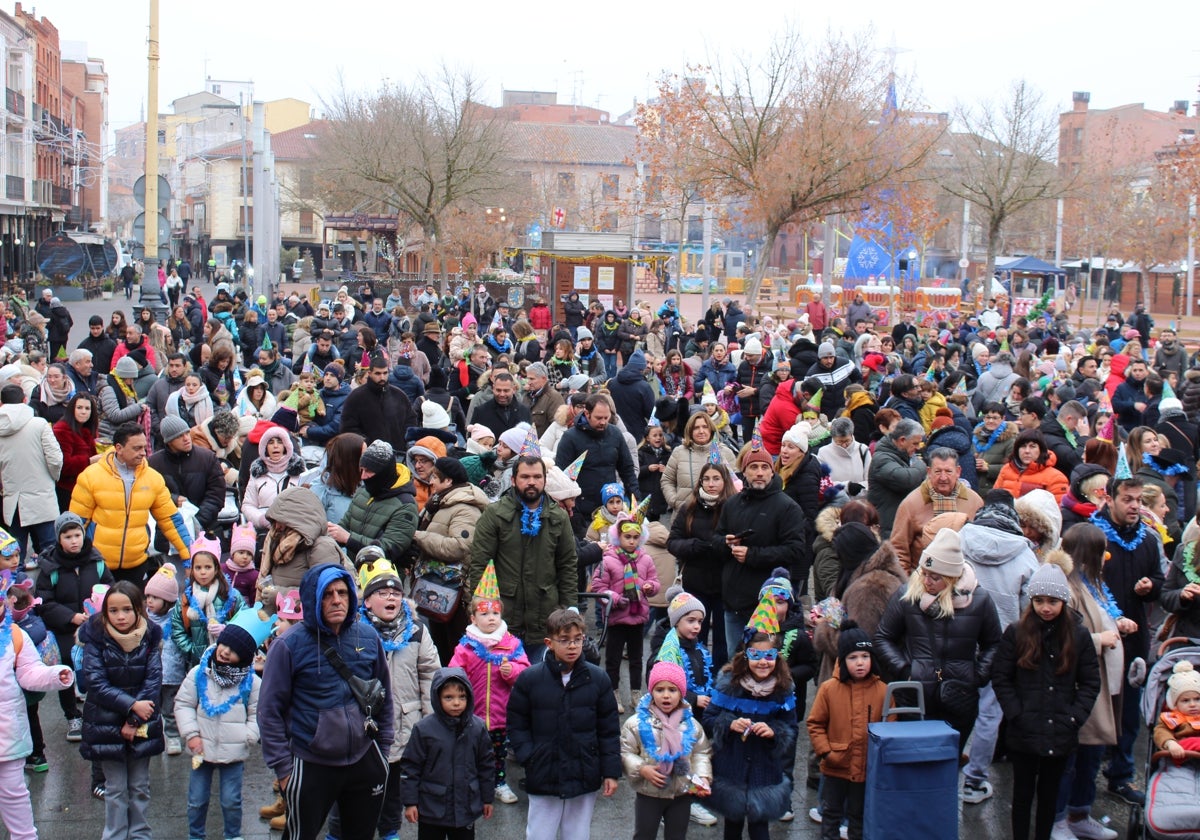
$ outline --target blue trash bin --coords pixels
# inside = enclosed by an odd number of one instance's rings
[[[901,836],[914,839],[958,840],[959,735],[946,722],[921,720],[886,722],[889,715],[925,714],[923,690],[920,682],[896,682],[888,686],[883,709],[884,722],[869,724],[864,819],[864,837],[880,840]],[[915,707],[893,707],[893,695],[898,690],[914,690],[919,701]],[[897,834],[897,826],[903,826],[902,834]]]

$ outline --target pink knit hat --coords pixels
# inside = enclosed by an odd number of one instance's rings
[[[230,550],[231,554],[241,550],[248,551],[252,554],[256,551],[256,532],[254,526],[248,523],[243,525],[235,525],[232,529],[230,545]]]
[[[169,603],[175,603],[179,597],[178,573],[174,565],[165,562],[146,583],[144,590],[146,596],[155,596]]]
[[[650,671],[647,687],[652,690],[657,683],[665,680],[676,686],[682,694],[686,694],[687,686],[687,677],[682,667],[674,662],[660,661],[654,664]]]
[[[193,561],[197,553],[207,553],[212,555],[219,566],[222,553],[219,541],[200,536],[195,539],[189,548],[189,556]]]

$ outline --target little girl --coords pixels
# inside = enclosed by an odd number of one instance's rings
[[[640,698],[643,655],[643,629],[649,617],[648,597],[658,594],[660,585],[653,559],[643,548],[646,537],[642,522],[623,512],[609,529],[609,543],[605,548],[602,560],[593,573],[591,591],[610,595],[605,665],[617,699],[618,713],[623,713],[619,690],[622,655],[627,650],[631,706],[636,706]]]
[[[38,649],[24,630],[15,625],[12,613],[6,607],[11,576],[0,576],[0,610],[4,613],[0,625],[0,710],[4,723],[0,733],[0,787],[5,793],[0,799],[0,816],[13,840],[36,840],[37,836],[29,793],[24,776],[25,765],[33,747],[26,715],[26,703],[22,691],[37,692],[56,691],[73,685],[73,675],[69,666],[46,666],[41,660]]]
[[[254,561],[256,546],[256,533],[253,524],[233,525],[230,541],[230,557],[222,565],[222,569],[231,584],[242,597],[245,603],[253,603],[256,599],[256,586],[259,575],[259,571]]]
[[[32,594],[34,581],[22,572],[18,572],[7,594],[7,606],[12,615],[14,623],[24,631],[37,650],[42,663],[53,667],[61,664],[57,645],[42,619],[33,609],[39,604]],[[24,694],[33,751],[25,760],[25,769],[34,772],[48,772],[48,763],[45,754],[45,743],[37,706],[45,693],[25,690]]]
[[[181,599],[171,611],[171,635],[189,669],[198,663],[201,655],[215,640],[229,618],[244,606],[241,596],[219,572],[220,544],[215,540],[199,537],[190,548],[191,561],[190,580]]]
[[[86,760],[100,760],[105,778],[105,825],[101,840],[150,837],[151,831],[146,819],[150,796],[149,758],[164,751],[162,720],[156,705],[161,691],[160,628],[147,619],[142,592],[131,582],[119,581],[106,591],[100,611],[81,626],[79,633],[83,646],[83,669],[87,685],[81,753]]]
[[[647,516],[652,521],[657,521],[668,508],[661,487],[662,475],[671,453],[671,447],[667,444],[664,431],[657,419],[652,417],[644,438],[638,450],[639,467],[638,480],[639,496],[651,499]]]
[[[481,424],[472,424],[467,427],[468,436],[466,442],[466,450],[468,454],[480,455],[492,451],[496,443],[495,435],[489,428]]]
[[[1050,839],[1055,817],[1057,793],[1068,757],[1078,746],[1078,732],[1091,712],[1101,686],[1099,667],[1092,637],[1069,606],[1071,598],[1068,582],[1060,566],[1049,563],[1040,566],[1026,585],[1030,601],[1020,619],[1005,630],[993,663],[992,684],[1007,724],[1007,749],[1013,766],[1012,837],[1018,840],[1029,838],[1029,818],[1035,793],[1037,800],[1034,836],[1037,840]]]
[[[609,543],[609,531],[611,526],[615,525],[619,516],[626,511],[626,501],[624,497],[624,489],[621,484],[613,482],[601,486],[601,507],[597,508],[592,517],[591,523],[586,533],[586,539],[604,544]]]
[[[513,804],[518,798],[506,781],[507,736],[506,721],[507,705],[512,686],[521,672],[531,665],[521,642],[507,630],[493,561],[489,560],[472,597],[470,622],[447,667],[460,667],[465,671],[473,689],[475,714],[483,720],[491,738],[496,764],[495,797],[502,803]]]
[[[188,822],[190,838],[204,838],[214,769],[220,773],[220,800],[224,825],[224,837],[228,839],[242,837],[242,776],[250,745],[258,742],[259,734],[256,716],[260,679],[254,672],[253,664],[256,648],[270,635],[274,618],[266,619],[256,608],[242,609],[222,630],[214,646],[206,650],[197,666],[190,671],[179,689],[175,702],[175,713],[183,737],[193,757],[188,796]]]
[[[179,598],[178,574],[175,565],[166,562],[145,583],[145,600],[148,619],[159,627],[163,634],[162,653],[162,690],[159,705],[163,718],[166,741],[166,751],[168,755],[178,755],[183,752],[174,712],[175,695],[188,670],[184,658],[172,637],[170,624],[172,610]]]
[[[636,795],[633,840],[655,840],[660,822],[664,823],[664,840],[683,840],[686,836],[694,796],[707,796],[711,788],[712,773],[710,745],[701,725],[693,716],[691,707],[684,698],[688,684],[683,670],[678,664],[660,661],[651,668],[648,684],[651,692],[639,702],[635,713],[624,722],[621,734],[621,753],[625,772],[631,779]]]
[[[710,801],[713,809],[725,817],[725,840],[740,838],[747,822],[750,840],[768,840],[768,821],[777,820],[790,810],[792,783],[785,771],[785,764],[794,760],[794,744],[797,732],[794,692],[789,668],[776,647],[779,626],[773,601],[765,597],[759,604],[743,634],[744,646],[720,672],[702,721],[713,745],[713,787]]]
[[[1200,675],[1189,661],[1184,660],[1174,664],[1172,676],[1168,678],[1166,700],[1168,710],[1161,714],[1153,732],[1153,740],[1157,750],[1167,750],[1176,762],[1182,762],[1187,751],[1200,752]]]

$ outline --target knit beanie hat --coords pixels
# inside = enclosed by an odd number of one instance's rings
[[[836,353],[833,343],[829,341],[823,341],[818,348],[818,358],[835,357]]]
[[[123,356],[116,364],[113,369],[113,373],[117,378],[124,379],[136,379],[139,374],[139,369],[137,364],[134,359],[128,356]]]
[[[216,643],[220,645],[225,645],[237,655],[240,665],[247,665],[252,662],[258,646],[249,632],[239,625],[230,623],[226,625],[217,638]]]
[[[394,470],[396,462],[393,447],[386,441],[376,439],[368,446],[360,458],[360,468],[375,473],[385,473],[389,470]]]
[[[774,462],[771,455],[763,448],[755,449],[751,447],[742,458],[741,465],[743,473],[750,464],[758,462],[765,463],[774,470]]]
[[[514,453],[519,453],[521,449],[529,428],[528,424],[520,423],[515,427],[507,430],[499,435],[499,441],[505,444]]]
[[[931,424],[931,430],[937,429],[954,425],[954,420],[953,413],[947,408],[942,407],[937,409],[933,420]]]
[[[615,482],[611,482],[602,486],[601,491],[601,504],[606,505],[612,498],[617,497],[624,499],[624,489],[622,485]]]
[[[777,594],[769,590],[782,591],[787,597],[789,602],[794,601],[794,593],[788,570],[782,567],[778,567],[772,570],[771,577],[765,580],[759,591],[758,597],[760,601],[769,594]]]
[[[455,485],[468,484],[468,477],[466,469],[457,459],[450,457],[438,457],[434,463],[434,467],[441,476]]]
[[[697,611],[706,616],[706,608],[699,598],[685,591],[679,586],[673,586],[667,590],[666,595],[668,601],[667,612],[670,626],[674,627],[683,617],[689,613]]]
[[[64,531],[72,527],[77,528],[86,532],[82,518],[70,511],[65,511],[56,518],[54,525],[55,536],[57,540]]]
[[[1040,565],[1030,579],[1027,585],[1027,594],[1030,599],[1036,596],[1041,596],[1055,598],[1068,605],[1071,601],[1069,585],[1062,569],[1054,563],[1045,563]]]
[[[167,415],[162,418],[160,425],[160,435],[164,443],[168,443],[188,433],[190,429],[186,421],[175,415]]]
[[[920,567],[945,577],[958,578],[963,574],[964,563],[959,532],[944,527],[936,534],[931,542],[922,553],[919,562]]]
[[[451,420],[450,416],[444,407],[430,399],[426,399],[422,405],[422,424],[424,428],[431,429],[446,429],[451,424]]]
[[[873,651],[872,637],[852,620],[847,620],[841,625],[838,640],[838,656],[839,680],[846,682],[850,680],[849,670],[846,663],[846,658],[852,653],[863,651],[872,654],[872,673],[878,672]]]
[[[1174,665],[1172,676],[1168,678],[1167,705],[1174,710],[1180,695],[1187,692],[1195,692],[1200,693],[1200,673],[1195,670],[1193,664],[1186,660],[1182,660]]]
[[[296,410],[288,406],[279,406],[271,418],[272,423],[292,433],[298,433],[299,427],[298,416]]]
[[[154,596],[160,598],[168,603],[175,603],[179,597],[178,572],[173,564],[165,563],[156,570],[155,574],[150,577],[145,584],[144,590],[145,596]]]
[[[677,687],[681,695],[687,694],[687,679],[686,674],[681,666],[672,662],[658,661],[651,667],[646,687],[651,690],[660,682],[666,681]]]
[[[345,365],[339,361],[332,362],[325,366],[322,372],[322,375],[334,375],[340,383],[344,380],[345,374]]]
[[[810,427],[808,423],[801,421],[791,427],[783,435],[781,441],[791,443],[803,452],[808,453],[810,441]]]
[[[256,532],[254,526],[248,523],[244,525],[235,525],[232,529],[230,541],[230,553],[232,554],[238,551],[249,551],[252,555],[256,549]]]
[[[576,340],[581,341],[589,339],[594,339],[593,333],[587,327],[581,326],[576,329]]]
[[[490,438],[494,441],[496,437],[492,430],[484,425],[480,424],[473,424],[468,427],[469,437],[476,442],[481,443],[485,438]]]

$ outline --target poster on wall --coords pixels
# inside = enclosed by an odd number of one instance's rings
[[[597,268],[597,288],[601,291],[614,291],[615,287],[615,268],[611,266],[602,266]]]
[[[591,277],[591,266],[587,265],[577,265],[573,267],[573,289],[580,291],[587,291],[590,289]]]
[[[612,309],[614,304],[614,297],[611,295],[598,295],[597,299],[604,307],[606,311]]]

